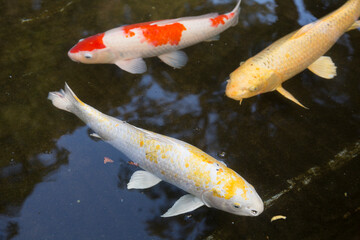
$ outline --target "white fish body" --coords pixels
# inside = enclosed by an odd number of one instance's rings
[[[217,13],[213,13],[200,16],[156,21],[128,25],[112,29],[79,41],[68,53],[69,56],[72,60],[84,63],[114,63],[122,69],[131,73],[141,73],[145,72],[147,68],[143,58],[153,57],[157,56],[165,63],[175,68],[181,68],[187,63],[187,54],[178,50],[187,47],[203,41],[217,40],[220,33],[237,24],[240,10],[240,4],[241,0],[239,0],[234,10],[226,14],[218,15]]]
[[[128,183],[128,188],[143,189],[154,186],[162,180],[170,183],[190,193],[180,198],[162,217],[169,217],[191,211],[204,205],[215,208],[238,215],[251,216],[258,216],[263,210],[263,203],[253,186],[235,172],[219,161],[195,147],[182,141],[135,127],[129,124],[104,114],[79,100],[66,84],[65,91],[55,92],[50,92],[48,97],[56,107],[73,113],[86,123],[105,141],[114,146],[145,171],[140,170],[135,172]]]

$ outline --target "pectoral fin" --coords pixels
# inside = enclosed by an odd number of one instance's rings
[[[95,138],[102,139],[97,133],[91,133],[90,136]]]
[[[337,68],[331,58],[327,56],[322,56],[307,68],[315,74],[321,77],[326,79],[330,79],[334,78],[337,74],[336,72],[336,68]]]
[[[135,58],[137,59],[119,60],[114,63],[120,68],[123,70],[133,74],[140,74],[146,72],[147,69],[146,64],[142,58]]]
[[[163,54],[159,56],[158,57],[165,63],[175,68],[182,68],[187,63],[188,59],[187,54],[182,51],[173,51],[175,52],[171,52]]]
[[[204,205],[203,201],[200,199],[190,194],[188,194],[183,196],[175,202],[175,204],[164,214],[160,216],[163,217],[170,217],[182,214],[188,212],[192,211]]]
[[[360,20],[357,21],[346,31],[350,31],[355,29],[360,28]]]
[[[302,107],[306,109],[309,109],[303,105],[291,94],[287,91],[281,86],[279,86],[276,90],[285,97],[290,100],[294,102]]]
[[[140,170],[138,170],[132,175],[130,180],[126,187],[129,189],[144,189],[149,188],[157,184],[161,181],[161,179],[154,175],[146,171]]]
[[[205,42],[218,41],[220,39],[220,35],[216,35],[206,40],[205,41]]]

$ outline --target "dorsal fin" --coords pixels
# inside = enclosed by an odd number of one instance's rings
[[[301,28],[296,32],[294,34],[290,39],[291,40],[298,38],[302,36],[308,32],[313,28],[315,27],[317,22],[313,22],[315,23],[311,23],[306,25]]]

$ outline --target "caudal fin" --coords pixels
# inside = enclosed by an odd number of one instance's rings
[[[66,82],[64,89],[66,90],[61,89],[60,91],[56,92],[49,92],[48,97],[48,99],[52,101],[53,105],[58,108],[72,113],[75,108],[77,103],[81,103],[83,104],[76,96],[67,84]]]
[[[241,0],[238,0],[237,5],[235,7],[232,11],[232,12],[236,12],[240,11],[240,8]]]
[[[234,22],[232,25],[233,26],[237,25],[239,16],[238,16],[240,12],[240,8],[241,0],[238,0],[238,1],[235,7],[232,11],[233,14],[234,12],[236,20]]]

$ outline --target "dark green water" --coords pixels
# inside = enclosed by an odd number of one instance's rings
[[[345,0],[292,0],[243,0],[239,24],[223,33],[220,41],[195,45],[185,50],[189,57],[189,62],[183,69],[174,70],[156,58],[146,59],[148,73],[141,75],[132,75],[122,71],[114,65],[87,65],[74,63],[67,56],[67,51],[81,38],[125,24],[217,12],[223,13],[232,9],[236,1],[185,1],[57,0],[5,0],[0,3],[1,30],[0,81],[0,197],[0,240],[5,239],[360,239],[360,164],[359,160],[360,144],[360,30],[347,32],[329,52],[338,68],[338,76],[332,80],[324,80],[306,70],[283,85],[311,110],[304,110],[275,92],[244,100],[241,106],[224,95],[225,82],[229,75],[241,62],[252,56],[280,37],[334,10],[343,4]],[[83,101],[106,113],[143,128],[187,141],[223,161],[253,184],[268,206],[262,215],[255,218],[237,216],[204,207],[188,214],[167,219],[159,218],[184,192],[164,182],[146,191],[125,189],[131,175],[137,168],[128,164],[126,158],[108,144],[89,138],[90,129],[74,116],[54,108],[47,99],[48,92],[63,88],[65,80]],[[284,214],[288,219],[270,222],[271,217]],[[114,163],[103,165],[104,156],[113,159]]]

